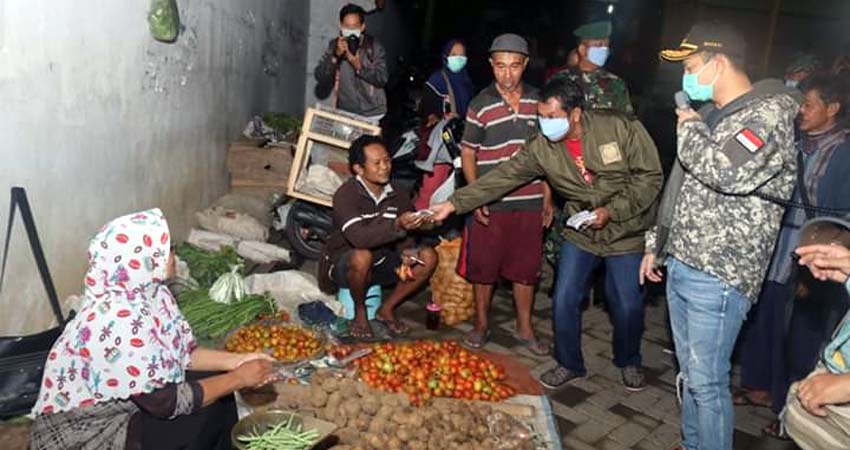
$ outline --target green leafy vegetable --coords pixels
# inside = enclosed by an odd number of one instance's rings
[[[209,289],[223,274],[230,273],[232,266],[239,266],[238,272],[241,276],[244,265],[244,261],[236,252],[232,247],[226,246],[217,252],[211,252],[199,249],[189,244],[183,243],[177,247],[176,251],[179,258],[187,263],[191,276],[197,281],[201,288]]]

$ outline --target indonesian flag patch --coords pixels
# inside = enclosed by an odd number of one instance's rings
[[[735,135],[735,139],[750,152],[754,153],[764,146],[764,141],[755,134],[754,132],[747,128],[746,128],[741,131]]]

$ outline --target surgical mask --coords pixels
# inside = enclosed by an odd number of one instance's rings
[[[785,86],[789,88],[797,88],[799,84],[799,80],[796,80],[789,79],[785,80]]]
[[[716,75],[713,81],[709,84],[700,84],[698,80],[700,74],[707,68],[709,64],[705,64],[697,73],[691,74],[683,74],[682,83],[682,88],[691,100],[700,101],[707,101],[713,99],[713,93],[714,85],[719,75]]]
[[[446,65],[449,70],[454,73],[460,72],[464,68],[467,63],[467,56],[448,56]]]
[[[597,66],[604,66],[610,54],[610,50],[609,47],[598,47],[594,46],[588,48],[588,55],[587,57],[590,62]]]
[[[357,29],[352,29],[342,28],[341,30],[342,36],[346,38],[351,37],[361,38],[361,30]]]
[[[570,129],[570,125],[569,121],[566,117],[558,118],[547,118],[538,116],[538,121],[541,133],[549,140],[552,142],[558,142],[566,136]]]

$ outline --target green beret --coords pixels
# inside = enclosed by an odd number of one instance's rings
[[[581,39],[604,39],[610,37],[612,30],[612,23],[609,21],[598,21],[585,24],[574,30],[574,35]]]

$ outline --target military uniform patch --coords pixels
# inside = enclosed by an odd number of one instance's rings
[[[606,165],[622,161],[622,155],[619,148],[618,144],[615,142],[611,142],[599,146],[599,151],[604,165]]]
[[[750,152],[754,153],[764,146],[764,141],[755,134],[754,132],[747,128],[746,128],[736,134],[735,137],[736,141],[737,141]]]

